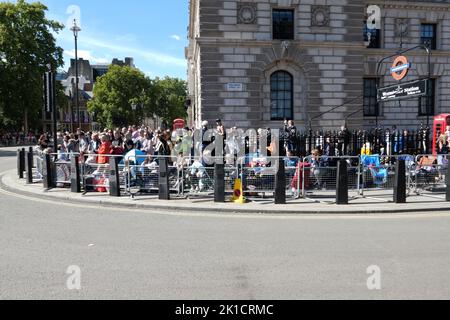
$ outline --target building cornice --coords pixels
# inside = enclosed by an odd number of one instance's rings
[[[406,10],[427,11],[450,11],[450,3],[425,2],[415,1],[390,1],[370,0],[366,0],[365,3],[367,5],[377,5],[384,9],[401,9]]]
[[[197,38],[197,44],[203,46],[229,46],[252,47],[272,47],[275,45],[281,46],[282,41],[263,40],[254,40],[250,41],[246,40],[231,39],[213,38],[204,38]],[[295,40],[290,40],[290,44],[294,46],[298,46],[306,48],[337,48],[360,49],[366,49],[364,43],[346,42],[334,42],[330,41],[324,42],[311,41]]]
[[[394,54],[399,50],[393,49],[364,49],[366,50],[364,54],[367,56],[371,56],[375,57],[382,56],[386,56]],[[450,57],[450,51],[440,50],[433,50],[431,56],[434,57]],[[407,55],[412,56],[427,56],[427,52],[424,50],[418,50],[414,51],[411,51],[407,53]]]

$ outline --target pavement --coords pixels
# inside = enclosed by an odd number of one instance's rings
[[[45,190],[42,183],[27,184],[25,180],[18,179],[16,170],[10,170],[0,174],[0,187],[10,192],[42,199],[61,201],[72,203],[115,207],[164,210],[186,212],[203,212],[227,214],[296,214],[355,214],[422,213],[450,211],[450,202],[445,202],[445,194],[421,195],[413,194],[407,198],[407,204],[394,204],[393,199],[393,191],[373,191],[365,192],[363,196],[359,196],[354,192],[350,194],[350,200],[348,205],[336,205],[332,193],[325,196],[309,196],[305,199],[295,199],[288,197],[286,205],[275,205],[273,199],[251,198],[249,203],[243,204],[237,204],[230,201],[223,203],[214,203],[212,196],[194,196],[190,198],[181,198],[173,195],[171,201],[159,200],[157,195],[139,195],[133,198],[126,195],[119,197],[111,197],[106,193],[91,192],[84,195],[72,193],[66,188],[57,188],[49,190]]]

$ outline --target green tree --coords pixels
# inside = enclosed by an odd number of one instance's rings
[[[7,2],[0,2],[0,125],[12,127],[19,129],[23,126],[26,131],[30,127],[36,128],[41,120],[43,100],[43,73],[48,70],[48,65],[54,70],[63,65],[63,49],[57,46],[53,33],[58,33],[64,26],[56,21],[47,19],[45,15],[47,7],[39,2],[28,3],[23,0],[19,0],[15,3]]]
[[[163,79],[156,78],[154,81],[153,96],[156,108],[156,115],[160,117],[169,124],[178,118],[186,119],[187,115],[185,107],[185,103],[187,94],[187,85],[185,81],[177,78],[166,77]]]
[[[111,66],[106,74],[98,79],[94,88],[94,98],[88,102],[88,108],[89,112],[95,114],[97,122],[110,128],[126,126],[132,123],[138,124],[144,117],[147,112],[154,112],[151,101],[152,89],[152,84],[151,80],[138,70],[125,66]],[[133,105],[137,107],[133,111]]]

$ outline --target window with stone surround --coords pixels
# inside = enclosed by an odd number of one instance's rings
[[[432,50],[436,50],[437,48],[437,25],[435,24],[427,24],[423,23],[425,24],[421,24],[421,43],[425,45],[431,49]]]
[[[430,79],[428,83],[428,95],[419,98],[419,116],[434,116],[435,114],[435,110],[436,88],[436,79]]]
[[[377,89],[378,79],[376,78],[364,78],[363,104],[364,108],[364,116],[368,117],[373,116],[379,116],[379,104],[377,101]]]
[[[273,35],[273,39],[280,40],[294,40],[294,10],[286,9],[273,9],[272,15]]]
[[[293,119],[293,76],[289,73],[285,71],[277,71],[271,75],[271,119],[275,121],[276,120]]]

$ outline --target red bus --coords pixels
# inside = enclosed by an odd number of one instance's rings
[[[434,117],[433,134],[433,155],[437,155],[438,151],[438,140],[441,133],[445,133],[446,131],[447,126],[450,126],[450,114],[442,114]]]
[[[174,131],[178,129],[184,129],[186,127],[186,123],[184,119],[175,119],[173,122],[173,129]]]

